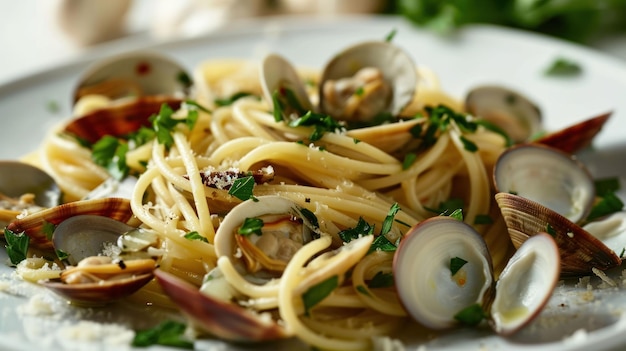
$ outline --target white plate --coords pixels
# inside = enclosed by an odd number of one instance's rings
[[[623,135],[626,130],[626,66],[615,60],[585,48],[534,34],[488,26],[468,27],[456,35],[445,39],[418,29],[401,19],[388,17],[353,17],[327,20],[293,18],[252,21],[210,36],[174,42],[153,44],[148,41],[124,41],[99,51],[91,59],[109,53],[147,47],[172,55],[190,68],[206,59],[232,57],[255,59],[270,51],[281,53],[298,65],[320,67],[336,52],[347,45],[369,39],[383,39],[394,27],[398,31],[394,41],[408,51],[417,63],[429,66],[438,73],[445,88],[460,98],[473,86],[488,83],[502,84],[521,91],[537,102],[544,112],[547,128],[556,129],[612,109],[614,114],[594,144],[594,151],[580,155],[596,177],[618,176],[626,187],[626,140]],[[572,282],[558,287],[553,298],[538,320],[513,338],[503,339],[486,330],[462,329],[437,336],[431,333],[421,334],[415,330],[404,333],[409,350],[424,346],[429,350],[541,350],[548,351],[606,349],[626,346],[626,291],[619,280],[619,288],[587,291],[586,287],[577,288]],[[151,324],[165,314],[146,306],[132,306],[123,303],[103,309],[82,311],[68,307],[36,286],[13,280],[10,268],[2,264],[0,268],[0,298],[0,349],[28,350],[53,348],[119,350],[114,338],[125,335],[109,326],[92,336],[93,328],[74,333],[77,320],[118,323],[139,328]],[[1,149],[0,159],[16,158],[36,148],[48,128],[67,117],[73,84],[88,62],[84,60],[43,72],[0,86]],[[558,57],[566,57],[579,63],[585,71],[579,77],[547,78],[542,71]],[[52,310],[48,315],[28,313],[35,294]],[[265,345],[270,349],[293,349],[294,343]],[[52,114],[46,107],[51,100],[59,103],[60,111]],[[203,342],[196,346],[208,349],[216,344]],[[598,287],[600,280],[593,276],[591,286]],[[6,255],[2,249],[0,261],[6,261]],[[621,273],[619,269],[611,273],[617,275]],[[14,285],[6,289],[7,281]]]

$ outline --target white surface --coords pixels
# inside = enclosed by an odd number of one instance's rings
[[[486,26],[468,27],[453,38],[443,39],[421,31],[400,19],[380,18],[348,18],[324,21],[293,19],[258,21],[220,32],[213,36],[162,44],[153,49],[172,55],[190,68],[206,59],[229,57],[256,58],[269,51],[276,51],[298,65],[320,67],[335,53],[344,47],[362,40],[381,39],[395,27],[399,32],[393,41],[407,50],[417,63],[429,66],[439,74],[444,87],[459,98],[473,85],[489,83],[503,84],[523,92],[538,103],[544,112],[547,128],[556,129],[608,110],[616,111],[595,143],[595,152],[582,155],[596,177],[621,175],[622,184],[626,184],[626,173],[624,132],[626,128],[626,100],[622,98],[626,87],[626,67],[621,61],[584,48],[541,36]],[[585,284],[579,289],[570,283],[560,286],[546,309],[534,323],[511,339],[500,338],[488,330],[461,329],[437,336],[412,325],[402,335],[411,350],[425,345],[427,350],[533,350],[552,351],[602,349],[626,346],[626,289],[618,279],[619,288],[587,291]],[[69,348],[68,334],[78,318],[108,322],[116,321],[130,327],[141,327],[163,317],[160,312],[147,306],[129,306],[123,303],[104,309],[78,312],[76,308],[67,308],[56,298],[27,283],[16,283],[11,276],[12,268],[0,266],[0,297],[0,349],[20,350]],[[36,148],[47,129],[67,117],[72,86],[87,63],[78,62],[0,86],[0,121],[7,127],[0,129],[0,159],[17,157]],[[548,78],[541,72],[558,56],[564,56],[579,62],[585,71],[580,77]],[[29,316],[29,298],[35,294],[50,307],[50,314]],[[119,346],[107,346],[110,337],[84,349],[119,350]],[[116,52],[148,45],[127,41],[114,48]],[[55,114],[45,110],[46,103],[51,100],[59,101],[62,110]],[[294,343],[264,345],[266,349],[294,349]],[[198,347],[209,350],[214,344],[203,342]],[[595,276],[590,283],[596,288],[601,281]],[[0,260],[4,262],[6,257],[2,249]],[[621,268],[610,274],[619,276]]]

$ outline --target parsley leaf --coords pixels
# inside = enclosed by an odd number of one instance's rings
[[[405,170],[409,168],[415,161],[417,157],[418,156],[414,153],[410,152],[406,154],[404,160],[403,159],[402,169]]]
[[[460,209],[456,209],[451,213],[450,213],[449,217],[453,218],[460,221],[463,221],[463,214],[462,209],[458,208]]]
[[[382,236],[387,234],[391,229],[394,219],[395,216],[400,209],[400,207],[398,203],[394,203],[390,208],[387,215],[382,224],[382,226],[380,234]]]
[[[594,205],[590,213],[587,218],[587,221],[591,221],[599,218],[623,210],[624,204],[619,197],[618,197],[613,193],[607,193]]]
[[[185,234],[184,237],[185,238],[189,240],[196,240],[208,243],[208,239],[201,235],[196,231],[192,231]]]
[[[368,253],[370,253],[376,251],[376,250],[388,252],[393,252],[397,250],[397,246],[392,243],[387,239],[385,235],[381,234],[374,239],[374,240],[371,246],[368,251]]]
[[[58,259],[62,261],[67,259],[70,256],[67,253],[61,250],[57,249],[58,250],[55,250],[56,255],[58,258]]]
[[[253,218],[247,217],[239,228],[238,230],[238,234],[243,235],[252,235],[250,234],[262,235],[262,228],[264,224],[263,220],[259,218]]]
[[[368,284],[367,284],[369,288],[379,288],[390,287],[394,285],[394,277],[392,273],[384,273],[380,271],[379,270],[369,282]]]
[[[486,316],[486,314],[483,310],[480,304],[476,303],[465,308],[460,311],[454,315],[454,319],[465,325],[470,326],[475,326],[479,324]]]
[[[450,259],[450,267],[451,275],[454,276],[468,261],[458,257],[454,257]]]
[[[571,60],[561,57],[553,61],[551,65],[544,71],[545,75],[550,76],[576,76],[582,74],[582,67],[577,63]]]
[[[5,247],[11,263],[14,265],[16,265],[22,261],[27,257],[29,243],[31,238],[24,233],[16,233],[12,231],[5,227],[4,232],[4,236],[7,243]]]
[[[478,151],[478,148],[476,144],[470,140],[465,137],[461,135],[460,137],[460,141],[461,141],[464,147],[464,149],[470,152],[474,152]]]
[[[227,98],[215,99],[214,102],[217,106],[227,106],[231,105],[237,100],[244,97],[251,96],[255,96],[254,94],[247,92],[238,92],[234,94]]]
[[[494,222],[494,220],[487,214],[477,214],[474,220],[474,224],[478,225],[487,224],[493,224]]]
[[[113,136],[107,135],[103,137],[93,145],[91,159],[97,164],[107,169],[107,172],[116,179],[119,180],[123,179],[129,173],[129,168],[126,163],[126,153],[128,150],[128,144],[119,140]]]
[[[395,27],[392,31],[385,36],[385,41],[387,42],[391,42],[397,33],[397,29]]]
[[[231,187],[228,192],[228,194],[232,195],[243,201],[250,199],[256,199],[253,195],[253,191],[255,183],[253,176],[248,176],[236,179],[233,183]]]
[[[617,192],[620,188],[620,183],[619,178],[614,177],[610,178],[599,179],[595,180],[594,183],[597,195],[602,197],[607,194]]]
[[[150,117],[154,131],[155,131],[158,142],[165,145],[169,149],[174,143],[171,133],[172,131],[178,124],[183,123],[187,125],[189,129],[192,129],[197,120],[197,113],[190,113],[194,110],[190,110],[186,118],[182,119],[177,119],[173,118],[174,112],[170,106],[164,103],[161,106],[159,113]]]
[[[316,141],[322,138],[323,134],[327,132],[334,132],[338,130],[345,130],[345,128],[342,124],[331,117],[331,116],[310,111],[302,116],[290,122],[289,127],[310,126],[314,127],[314,130],[309,137],[310,141]]]
[[[153,328],[145,330],[137,331],[133,341],[132,342],[132,346],[143,347],[147,347],[153,345],[158,345],[171,346],[188,349],[193,349],[194,347],[193,343],[184,337],[184,333],[186,328],[185,324],[174,321],[166,321]]]
[[[344,242],[350,242],[351,240],[359,238],[361,236],[368,235],[372,235],[374,231],[374,226],[365,221],[362,217],[359,217],[357,224],[354,228],[351,228],[340,231],[338,234]]]
[[[327,297],[334,290],[338,287],[339,281],[339,277],[336,275],[334,275],[329,278],[319,283],[314,285],[304,292],[301,297],[305,308],[305,314],[308,315],[311,308],[312,308]]]

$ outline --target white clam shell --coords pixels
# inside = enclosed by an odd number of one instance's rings
[[[513,193],[541,204],[562,215],[574,223],[578,222],[585,218],[592,207],[595,195],[595,189],[592,177],[582,163],[565,153],[555,149],[540,145],[529,144],[510,148],[499,157],[494,170],[494,181],[498,192]]]
[[[518,249],[502,272],[496,285],[495,297],[490,309],[492,326],[498,334],[508,335],[514,333],[533,319],[543,308],[549,299],[559,278],[560,270],[560,255],[555,241],[549,234],[541,233],[531,237]]]
[[[492,285],[492,264],[486,245],[482,239],[469,225],[449,217],[435,217],[424,221],[412,228],[400,244],[394,259],[394,276],[399,297],[408,313],[417,321],[432,329],[445,329],[458,324],[454,317],[462,309],[477,303],[482,305],[487,293]],[[455,276],[451,276],[450,261],[454,256],[468,261]],[[466,277],[464,283],[460,283],[455,277],[460,273]]]
[[[267,101],[271,102],[274,91],[281,89],[288,89],[292,90],[301,106],[306,110],[313,110],[312,104],[307,94],[304,86],[296,70],[288,60],[277,54],[270,54],[264,58],[261,64],[260,77],[261,84],[264,96]]]

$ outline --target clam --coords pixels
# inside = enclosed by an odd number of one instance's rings
[[[467,112],[475,116],[486,120],[494,124],[504,130],[514,142],[519,143],[529,140],[532,136],[541,131],[541,112],[537,105],[521,94],[515,91],[505,87],[492,85],[487,85],[474,88],[467,95],[465,101],[465,108]]]
[[[161,95],[182,97],[187,94],[192,83],[184,67],[170,58],[155,52],[135,52],[109,58],[94,64],[85,71],[80,79],[73,96],[74,102],[86,95],[104,95],[113,100],[128,97],[152,96]]]
[[[562,151],[545,146],[534,144],[526,144],[510,148],[501,154],[497,161],[493,172],[495,185],[498,192],[514,193],[539,203],[561,214],[573,222],[578,222],[586,218],[592,208],[595,197],[595,187],[592,177],[583,164]]]
[[[292,201],[278,196],[262,196],[254,200],[248,200],[234,207],[224,218],[215,235],[215,249],[218,257],[224,256],[233,257],[238,249],[242,250],[242,259],[248,272],[256,273],[262,270],[280,274],[296,251],[313,238],[316,229],[302,213],[301,209]],[[253,226],[245,225],[254,221],[257,223]]]
[[[261,85],[265,98],[270,102],[276,99],[284,106],[283,111],[283,117],[287,120],[295,119],[308,111],[314,110],[313,106],[307,94],[303,83],[292,64],[283,57],[276,54],[270,54],[262,60],[260,73]]]
[[[135,292],[150,281],[153,277],[152,272],[156,266],[155,261],[146,255],[140,258],[124,255],[125,251],[136,251],[137,243],[145,239],[147,230],[132,227],[110,218],[96,215],[78,215],[65,220],[56,227],[52,235],[52,241],[56,252],[65,255],[64,259],[71,264],[60,274],[60,279],[47,281],[41,283],[46,287],[72,302],[78,304],[101,305],[127,296]],[[106,250],[114,257],[103,255]],[[129,249],[127,243],[131,243],[133,247]],[[118,244],[116,250],[111,248]],[[139,247],[144,248],[152,243]]]
[[[390,114],[396,118],[404,108],[413,99],[417,83],[416,67],[411,58],[399,47],[389,42],[378,41],[362,43],[348,48],[333,57],[327,64],[323,70],[319,90],[319,111],[328,114],[339,120],[361,123],[370,123],[377,117],[383,114]]]
[[[59,280],[41,281],[42,285],[75,304],[89,306],[99,306],[129,296],[137,291],[153,279],[153,272],[156,267],[156,263],[153,259],[114,260],[106,256],[92,256],[84,259],[75,266],[70,266],[62,272]]]
[[[11,222],[7,227],[11,231],[17,233],[26,233],[30,238],[30,245],[37,248],[50,251],[54,249],[50,236],[50,225],[55,226],[72,217],[87,214],[108,217],[117,221],[126,222],[130,220],[133,215],[130,206],[130,200],[121,198],[103,198],[99,199],[83,200],[63,204],[53,207],[21,217]]]
[[[593,139],[600,131],[611,115],[611,112],[607,112],[582,121],[558,131],[550,133],[534,141],[537,143],[549,146],[570,154],[573,154],[590,145]]]
[[[280,339],[291,336],[290,332],[267,316],[263,316],[234,304],[201,293],[197,287],[167,272],[158,269],[153,272],[164,291],[178,306],[185,315],[198,327],[222,339],[237,342],[256,342]]]
[[[450,328],[460,323],[479,323],[485,315],[493,329],[499,334],[510,335],[529,323],[542,309],[551,295],[559,276],[559,255],[554,240],[548,234],[538,234],[530,239],[514,254],[501,274],[498,281],[494,282],[492,263],[487,247],[483,239],[471,226],[450,217],[435,217],[426,220],[413,227],[402,240],[394,257],[393,267],[396,287],[400,300],[410,316],[427,327],[438,330]],[[468,311],[470,316],[475,318],[466,318]]]
[[[148,127],[152,124],[148,119],[153,115],[158,113],[164,104],[168,106],[173,110],[177,110],[181,105],[183,99],[167,96],[144,96],[136,99],[123,101],[114,102],[106,107],[94,110],[70,121],[64,128],[64,132],[93,144],[106,135],[117,136],[124,136],[136,131],[143,126]]]
[[[2,204],[0,211],[0,223],[3,227],[24,211],[31,213],[47,208],[56,206],[61,202],[62,194],[60,189],[53,178],[42,170],[29,164],[16,161],[0,161],[0,201]]]
[[[579,226],[560,214],[536,202],[521,196],[508,193],[496,193],[495,198],[501,211],[514,246],[518,248],[527,240],[540,232],[547,232],[553,236],[557,244],[561,258],[561,275],[566,276],[578,276],[592,273],[593,268],[604,270],[621,265],[621,260],[618,255],[601,241]]]

